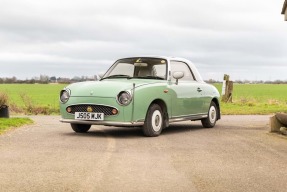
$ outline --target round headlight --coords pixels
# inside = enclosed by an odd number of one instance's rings
[[[132,97],[130,93],[128,92],[122,91],[124,92],[120,92],[118,95],[117,99],[120,105],[125,105],[125,106],[130,104],[131,100],[132,102]]]
[[[65,103],[69,100],[70,94],[67,90],[62,90],[60,93],[60,101],[63,103]]]

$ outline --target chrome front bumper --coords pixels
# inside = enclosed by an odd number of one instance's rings
[[[99,125],[109,126],[126,127],[132,127],[143,126],[144,124],[144,122],[122,122],[106,121],[95,121],[81,120],[65,119],[60,119],[60,122],[66,123],[81,124]]]

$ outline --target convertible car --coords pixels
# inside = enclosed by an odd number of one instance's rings
[[[70,123],[72,128],[76,132],[83,133],[88,131],[92,125],[100,125],[124,127],[142,127],[144,136],[159,136],[164,128],[168,127],[170,123],[191,120],[201,120],[203,127],[212,128],[220,118],[220,114],[219,93],[215,87],[204,82],[194,65],[186,59],[173,57],[132,57],[117,60],[100,79],[99,81],[90,81],[71,84],[64,88],[60,93],[60,102],[61,122]]]

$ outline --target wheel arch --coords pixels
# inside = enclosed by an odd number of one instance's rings
[[[214,98],[210,101],[212,101],[216,104],[218,111],[218,116],[217,120],[221,119],[221,113],[220,104],[218,98]]]
[[[169,118],[167,104],[161,99],[157,99],[153,100],[149,106],[149,108],[152,104],[156,104],[160,106],[162,110],[163,114],[163,119],[164,117],[165,126],[163,127],[168,127],[169,125]]]

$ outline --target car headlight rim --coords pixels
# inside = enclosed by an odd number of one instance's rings
[[[70,96],[70,90],[66,89],[65,89],[61,91],[60,94],[60,102],[64,104],[65,103],[69,100]]]
[[[130,93],[127,91],[123,91],[119,93],[117,97],[117,101],[120,105],[125,106],[129,105],[130,104],[132,100],[132,96],[131,93]]]

